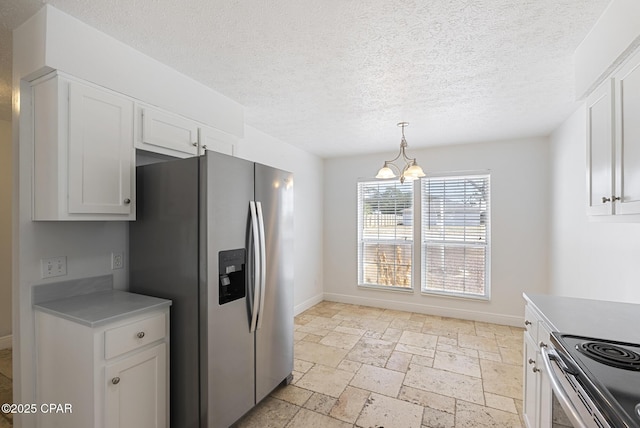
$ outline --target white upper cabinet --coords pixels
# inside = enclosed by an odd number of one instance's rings
[[[137,113],[139,128],[136,139],[135,148],[181,158],[184,158],[203,154],[207,149],[234,156],[238,138],[225,132],[178,115],[145,105],[137,105]]]
[[[587,98],[587,214],[592,215],[640,215],[640,51],[631,58]],[[639,216],[629,217],[629,219],[638,220]]]
[[[136,143],[136,148],[182,158],[194,156],[198,154],[198,127],[196,123],[183,117],[166,112],[151,107],[141,106],[138,108],[140,121],[140,138]]]
[[[179,158],[202,155],[207,149],[235,156],[238,137],[179,115],[150,106],[132,98],[56,71],[32,82],[33,128],[33,220],[135,220],[135,150],[139,149]]]
[[[238,139],[232,135],[214,128],[203,126],[199,128],[199,140],[202,153],[206,150],[210,150],[232,156],[234,156]]]
[[[134,176],[135,160],[133,142],[133,101],[110,91],[54,74],[34,83],[33,90],[34,133],[34,162],[33,183],[34,189],[33,220],[135,220],[135,189]]]
[[[616,192],[615,196],[621,198],[616,203],[615,214],[640,214],[640,53],[638,53],[624,66],[615,74],[616,123]]]
[[[602,215],[613,214],[613,206],[609,201],[614,191],[613,172],[614,165],[613,146],[613,80],[607,80],[589,96],[586,103],[587,114],[587,212],[591,215]]]

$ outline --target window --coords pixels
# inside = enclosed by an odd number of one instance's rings
[[[490,252],[490,178],[488,174],[431,177],[423,178],[421,183],[422,209],[421,233],[422,239],[422,292],[489,299],[490,294],[489,280]]]
[[[358,198],[358,285],[388,287],[399,289],[412,289],[413,225],[413,183],[408,181],[402,184],[397,180],[389,181],[360,181],[357,186]]]

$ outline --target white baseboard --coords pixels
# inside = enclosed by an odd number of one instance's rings
[[[12,348],[12,335],[8,335],[6,336],[0,337],[0,349],[5,349]]]
[[[324,300],[323,295],[324,294],[319,294],[299,304],[294,306],[294,316],[296,316],[301,313],[319,303],[323,301]]]
[[[519,316],[506,315],[477,311],[411,303],[365,297],[361,297],[331,293],[324,293],[324,300],[336,302],[368,306],[396,310],[406,311],[446,317],[493,323],[518,327],[522,327],[524,318]]]

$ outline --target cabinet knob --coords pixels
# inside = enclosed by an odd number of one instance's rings
[[[546,348],[547,346],[547,344],[541,341],[539,344],[539,347],[542,348]]]
[[[607,202],[610,202],[611,200],[611,198],[608,198],[603,196],[602,198],[602,202],[603,204]]]
[[[528,361],[528,364],[534,364],[535,362],[535,360],[530,358]]]
[[[207,145],[204,145],[202,146],[203,150],[207,150]]]
[[[127,199],[124,199],[124,204],[126,204],[126,205],[130,204],[131,200],[129,198],[125,198]]]
[[[116,385],[120,382],[120,378],[118,377],[114,377],[114,379],[113,377],[111,381],[112,383],[112,384]]]
[[[540,371],[540,369],[534,366],[532,369],[533,372],[536,373]]]
[[[531,321],[525,320],[524,325],[525,323],[525,326],[531,325],[533,323],[529,322]]]
[[[140,332],[138,332],[136,336],[140,339],[141,339],[145,337],[145,333],[142,331]]]
[[[192,146],[196,147],[199,145],[197,144],[199,143],[195,142],[191,144],[193,145]]]
[[[621,200],[621,197],[617,197],[614,195],[613,194],[611,200],[614,201]]]

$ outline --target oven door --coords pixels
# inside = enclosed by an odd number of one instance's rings
[[[553,416],[554,426],[567,426],[577,428],[612,428],[608,423],[589,397],[565,362],[555,348],[543,347],[541,349],[543,362],[549,377],[553,393]]]

